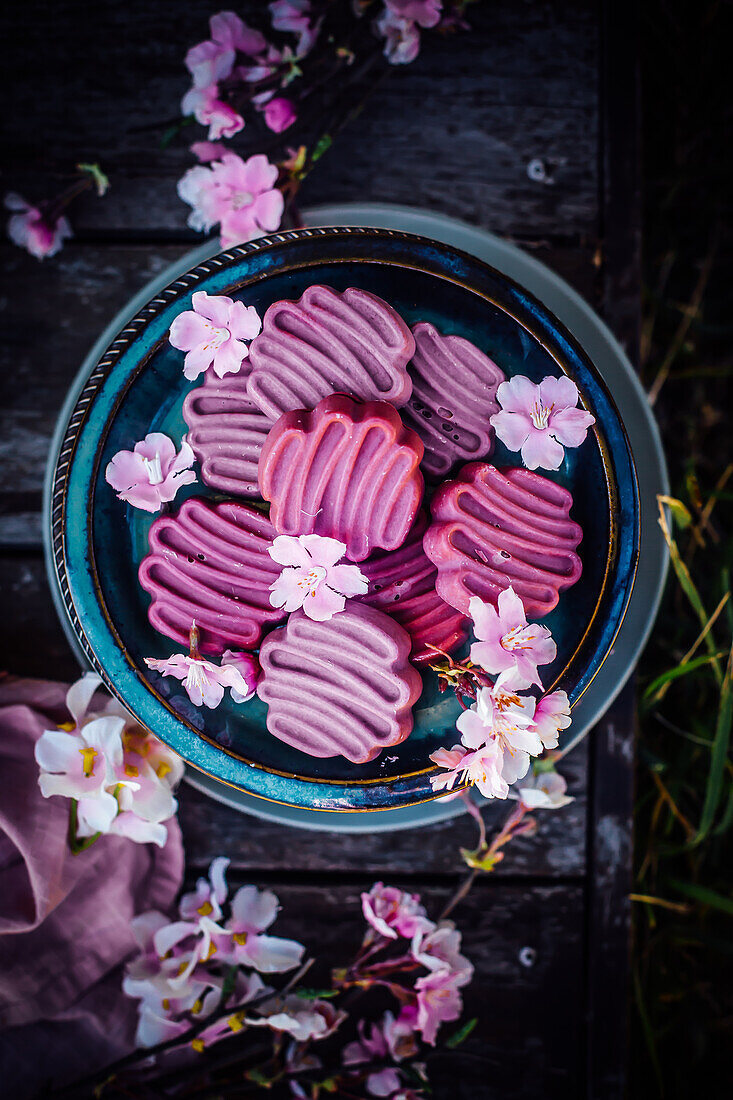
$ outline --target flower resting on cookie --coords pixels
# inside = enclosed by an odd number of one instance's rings
[[[180,486],[196,482],[196,474],[190,469],[196,458],[184,435],[179,453],[172,440],[166,434],[154,432],[135,444],[133,451],[122,450],[116,453],[105,469],[105,479],[117,493],[118,499],[128,502],[134,507],[151,512],[158,512],[164,502],[172,502]]]
[[[227,374],[239,372],[244,360],[249,354],[248,342],[255,338],[261,330],[261,320],[255,308],[223,295],[209,295],[202,291],[192,294],[192,309],[179,314],[171,325],[169,340],[172,346],[186,353],[184,364],[184,376],[192,381],[210,368],[217,377],[222,378]]]
[[[345,544],[335,539],[314,534],[296,536],[278,535],[268,551],[275,562],[283,566],[281,574],[271,586],[270,603],[290,613],[302,607],[305,614],[314,621],[328,621],[335,614],[344,610],[347,597],[366,595],[369,583],[356,565],[337,564],[347,552]]]
[[[535,623],[528,623],[521,598],[510,587],[499,594],[497,607],[483,601],[478,597],[471,597],[469,611],[474,624],[474,633],[477,640],[470,648],[471,661],[489,673],[498,674],[515,668],[518,677],[528,685],[543,687],[536,667],[549,663],[556,658],[557,648],[548,628]]]
[[[253,696],[257,683],[259,668],[255,657],[249,654],[225,651],[222,658],[222,664],[217,666],[212,662],[201,657],[199,650],[199,633],[195,621],[191,625],[189,654],[177,653],[166,659],[145,658],[145,665],[165,676],[172,676],[181,681],[192,703],[214,709],[221,703],[226,688],[230,689],[233,701],[237,703],[245,702]]]
[[[521,451],[522,461],[529,470],[540,468],[557,471],[563,460],[565,447],[578,447],[584,440],[588,430],[595,422],[595,418],[589,413],[577,407],[579,395],[576,384],[566,376],[558,378],[548,375],[538,385],[525,376],[518,375],[498,386],[496,396],[502,410],[490,417],[490,421],[498,438],[512,451]]]

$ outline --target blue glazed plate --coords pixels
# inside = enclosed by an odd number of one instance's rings
[[[203,263],[164,289],[123,329],[91,371],[72,412],[59,453],[51,490],[53,562],[65,608],[82,649],[112,690],[140,720],[202,772],[250,794],[292,806],[322,810],[376,810],[407,806],[431,799],[429,753],[449,740],[459,709],[456,701],[438,694],[433,674],[426,674],[423,693],[415,709],[415,729],[407,741],[366,766],[311,758],[277,741],[266,731],[264,706],[257,698],[241,706],[227,701],[214,712],[192,707],[178,683],[146,670],[144,656],[169,656],[175,646],[151,628],[147,618],[148,597],[137,583],[137,566],[145,553],[151,517],[119,502],[104,481],[104,470],[112,455],[154,430],[168,433],[178,442],[185,429],[180,405],[191,384],[182,375],[182,356],[166,342],[171,322],[197,290],[229,294],[257,307],[261,314],[276,299],[298,297],[313,282],[362,287],[388,300],[409,321],[430,320],[441,330],[469,337],[509,374],[524,373],[534,379],[565,372],[578,384],[583,402],[594,414],[598,424],[581,448],[569,452],[555,478],[574,493],[573,516],[583,527],[583,577],[546,620],[558,643],[558,657],[545,680],[565,689],[575,704],[598,672],[620,627],[632,591],[639,544],[639,502],[633,460],[619,414],[596,368],[548,311],[517,285],[479,261],[435,241],[386,230],[322,228],[281,233],[223,253]],[[518,456],[497,447],[492,462],[516,466]],[[198,482],[187,494],[216,495]]]

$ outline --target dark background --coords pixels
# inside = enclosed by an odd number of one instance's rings
[[[655,408],[663,431],[674,489],[697,522],[731,456],[731,189],[730,4],[647,1],[642,5],[584,0],[483,1],[468,8],[473,31],[444,42],[426,36],[419,60],[391,72],[304,185],[303,203],[356,199],[413,203],[466,219],[516,241],[567,279],[599,310],[627,348],[649,388],[664,374]],[[730,840],[727,826],[693,851],[684,848],[684,825],[699,818],[720,694],[706,668],[673,686],[662,709],[637,707],[631,689],[564,767],[575,802],[564,814],[546,816],[535,838],[519,842],[455,915],[479,972],[467,1002],[482,1022],[461,1056],[438,1077],[438,1097],[614,1097],[631,1095],[688,1097],[703,1086],[722,1096],[732,1029]],[[43,467],[57,411],[86,351],[120,306],[147,281],[200,239],[188,230],[174,183],[192,162],[187,143],[204,135],[196,126],[162,150],[160,142],[187,84],[182,55],[205,34],[208,15],[227,5],[208,0],[81,4],[33,0],[5,11],[4,189],[37,201],[63,188],[78,161],[100,161],[113,185],[107,198],[84,197],[70,212],[76,239],[43,265],[2,242],[0,417],[0,589],[5,619],[0,665],[15,673],[70,680],[76,668],[54,615],[43,571],[40,510]],[[334,957],[351,949],[358,934],[358,893],[376,877],[414,886],[437,908],[459,879],[458,847],[473,842],[467,822],[376,840],[298,833],[240,817],[186,790],[180,802],[190,878],[222,852],[233,858],[234,880],[273,884],[284,903],[283,934],[302,936],[305,922],[313,948]],[[690,566],[708,612],[719,602],[730,561],[730,483],[715,496],[715,513]],[[684,655],[700,628],[672,580],[655,636],[642,663],[639,691]],[[721,650],[731,644],[724,614],[716,625]],[[636,804],[636,836],[632,867],[631,811]],[[689,531],[679,531],[681,550],[689,557]],[[542,164],[541,180],[526,171],[535,159]],[[519,961],[525,946],[533,948],[532,966]],[[230,5],[243,14],[259,5]]]

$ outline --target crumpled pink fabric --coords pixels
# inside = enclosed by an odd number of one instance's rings
[[[164,848],[137,844],[121,837],[103,837],[86,851],[74,856],[67,850],[68,800],[57,797],[45,800],[40,793],[33,746],[43,731],[69,719],[64,702],[68,684],[2,677],[0,681],[0,1063],[3,1067],[3,1088],[17,1098],[42,1093],[45,1086],[77,1078],[132,1049],[137,1007],[121,992],[121,964],[136,951],[129,921],[147,909],[170,910],[182,883],[184,861],[180,831],[176,819],[168,821],[168,841]]]

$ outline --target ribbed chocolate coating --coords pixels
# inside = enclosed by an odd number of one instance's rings
[[[185,501],[176,515],[159,517],[152,525],[149,536],[150,554],[143,559],[139,569],[139,582],[153,597],[148,614],[153,627],[186,646],[193,619],[200,630],[200,647],[203,652],[217,654],[228,648],[251,649],[259,644],[264,624],[284,619],[284,613],[270,605],[270,587],[282,568],[267,554],[275,533],[267,517],[250,506],[231,502],[212,506],[195,497]]]
[[[278,534],[296,535],[314,533],[344,541],[349,559],[362,562],[374,549],[396,549],[405,539],[421,506],[424,484],[419,468],[424,446],[414,432],[404,427],[396,410],[385,402],[358,402],[344,395],[330,395],[311,410],[299,410],[284,414],[271,429],[260,456],[259,481],[261,495],[271,502],[270,520]]]
[[[404,742],[413,728],[412,707],[421,694],[422,678],[409,663],[410,639],[406,632],[382,611],[348,600],[346,609],[324,622],[311,621],[301,610],[291,614],[284,629],[272,631],[262,643],[260,658],[263,674],[257,693],[268,706],[267,727],[274,736],[309,755],[322,758],[340,755],[355,763],[364,763],[376,757],[384,748]]]
[[[258,462],[263,443],[273,423],[247,398],[247,378],[242,374],[230,374],[221,379],[208,373],[204,383],[188,393],[183,404],[183,416],[189,428],[188,440],[201,466],[201,477],[205,484],[226,493],[248,497],[259,497],[257,478]]]
[[[490,417],[500,410],[495,396],[498,385],[505,380],[505,375],[495,363],[469,340],[456,335],[443,335],[430,323],[420,322],[413,327],[416,349],[408,368],[413,384],[412,395],[402,413],[403,420],[418,433],[425,446],[422,468],[430,477],[444,477],[458,459],[469,460],[483,458],[492,453],[495,433],[489,422]]]
[[[427,518],[422,511],[404,543],[398,550],[375,553],[359,567],[369,583],[369,592],[360,601],[381,609],[387,613],[407,631],[412,640],[412,661],[419,662],[434,659],[437,655],[430,645],[449,653],[464,643],[468,636],[469,620],[444,601],[436,592],[437,569],[424,553],[423,536],[427,526]]]
[[[575,584],[582,572],[582,564],[575,550],[582,538],[582,528],[568,517],[573,498],[567,490],[539,474],[522,468],[497,469],[490,464],[472,463],[463,468],[455,481],[446,482],[436,491],[431,504],[433,520],[423,538],[425,552],[438,568],[437,592],[455,608],[467,614],[471,597],[475,595],[495,604],[501,591],[511,586],[522,599],[527,617],[538,618],[552,610],[558,602],[559,592]]]
[[[308,288],[298,301],[282,300],[271,305],[265,314],[262,330],[250,346],[248,392],[251,400],[273,421],[285,411],[313,407],[325,396],[338,392],[366,400],[384,400],[401,407],[408,398],[412,389],[406,366],[416,347],[409,327],[387,303],[371,293],[355,288],[349,288],[340,293],[326,286],[315,285]]]

